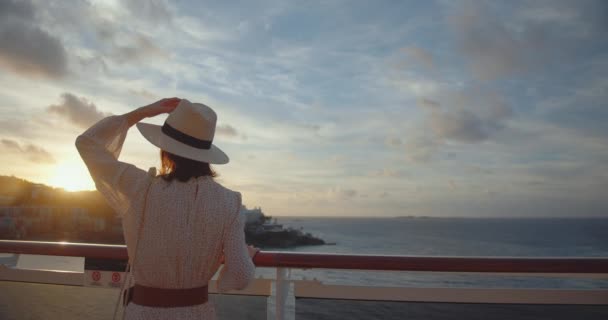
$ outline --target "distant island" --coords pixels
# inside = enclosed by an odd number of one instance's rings
[[[12,176],[0,176],[0,239],[47,241],[60,241],[113,244],[125,244],[122,229],[122,221],[108,205],[99,192],[93,191],[68,192],[62,189],[35,183]],[[263,248],[272,247],[282,248],[306,245],[324,245],[324,241],[300,230],[285,228],[269,216],[264,215],[261,208],[249,209],[243,206],[240,213],[244,215],[246,220],[245,233],[247,243]]]

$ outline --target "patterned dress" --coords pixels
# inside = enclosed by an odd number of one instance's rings
[[[129,128],[126,116],[110,116],[100,121],[77,138],[76,145],[98,189],[110,205],[122,218],[123,227],[129,258],[135,256],[138,229],[141,222],[145,200],[144,224],[132,274],[137,283],[145,286],[172,289],[206,286],[220,266],[220,260],[223,253],[225,261],[218,278],[218,290],[222,292],[246,287],[253,278],[255,270],[244,240],[244,219],[239,213],[241,205],[241,195],[222,186],[209,177],[201,177],[184,182],[174,181],[168,182],[158,177],[154,177],[133,165],[117,160]],[[130,303],[126,309],[125,318],[130,320],[139,319],[216,319],[216,314],[212,301],[198,306],[170,308],[153,308]]]

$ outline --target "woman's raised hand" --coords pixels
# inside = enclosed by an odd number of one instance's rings
[[[181,100],[180,98],[174,98],[168,98],[162,99],[153,103],[139,108],[128,113],[124,115],[126,117],[129,127],[134,125],[145,118],[152,117],[165,113],[170,113],[177,107]]]
[[[162,99],[146,106],[142,107],[143,114],[147,117],[153,117],[165,113],[169,113],[173,111],[177,107],[181,100],[182,99],[174,97],[172,98],[168,98]]]

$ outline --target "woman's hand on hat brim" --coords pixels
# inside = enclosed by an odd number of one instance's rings
[[[160,114],[169,113],[173,111],[177,107],[181,100],[180,98],[173,97],[175,98],[168,98],[162,99],[141,108],[142,113],[146,117],[152,117],[156,116]]]
[[[145,118],[152,117],[165,113],[169,113],[173,111],[178,105],[182,99],[176,98],[165,98],[167,99],[162,99],[151,104],[139,108],[124,115],[126,118],[129,126],[132,126]]]

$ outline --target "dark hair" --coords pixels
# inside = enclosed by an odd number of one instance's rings
[[[176,155],[163,150],[161,150],[161,163],[160,176],[167,181],[172,181],[175,179],[182,182],[186,182],[192,178],[204,176],[216,177],[217,173],[212,169],[209,163],[193,160]]]

